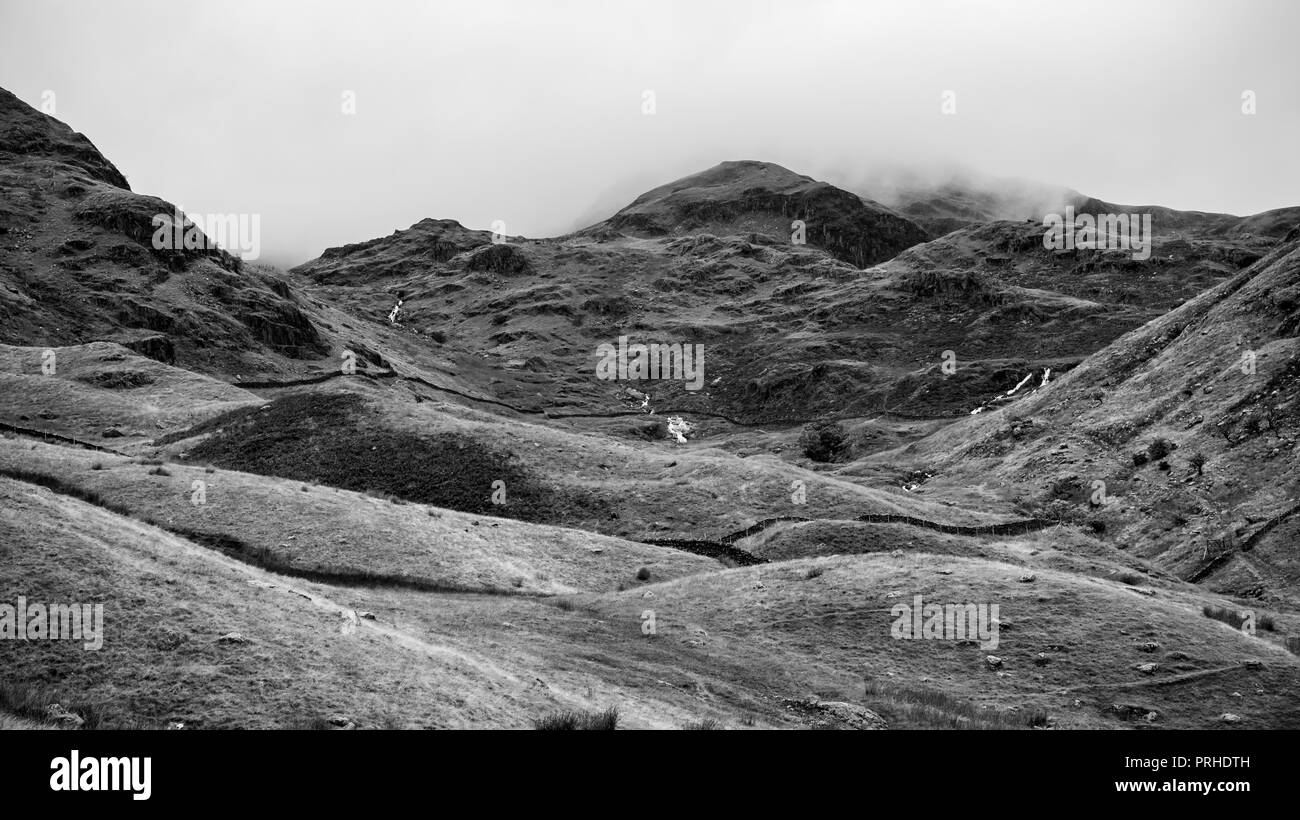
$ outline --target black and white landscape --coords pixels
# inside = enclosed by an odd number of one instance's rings
[[[1138,729],[1300,728],[1300,56],[1293,43],[1300,8],[1274,3],[959,3],[99,3],[0,3],[0,728]]]

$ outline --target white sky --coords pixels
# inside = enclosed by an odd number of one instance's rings
[[[329,247],[387,234],[427,217],[451,218],[478,229],[502,218],[510,234],[553,236],[605,215],[648,188],[728,159],[761,159],[843,185],[883,168],[952,166],[1064,185],[1113,202],[1246,214],[1300,203],[1300,3],[1292,0],[1129,0],[1080,3],[1024,2],[693,0],[689,2],[426,0],[220,0],[0,0],[0,85],[39,107],[43,90],[54,90],[58,117],[88,136],[140,191],[163,197],[194,213],[260,213],[264,261],[295,265]],[[342,91],[356,92],[356,116],[341,114]],[[1242,115],[1241,93],[1256,92],[1257,115]],[[940,114],[943,91],[955,91],[957,114]],[[656,113],[642,114],[642,93],[655,91]]]

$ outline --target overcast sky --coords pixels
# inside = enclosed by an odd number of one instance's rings
[[[140,192],[161,196],[194,213],[260,213],[264,262],[295,265],[332,246],[383,235],[427,217],[451,218],[478,229],[504,219],[509,234],[552,236],[609,214],[641,191],[728,159],[761,159],[846,186],[884,168],[964,168],[1068,186],[1109,201],[1245,214],[1300,203],[1300,2],[1289,0],[1062,2],[727,0],[630,2],[346,0],[165,0],[0,0],[0,84],[36,107],[53,90],[58,117],[88,136]],[[1241,113],[1245,90],[1255,92],[1256,115]],[[355,116],[342,113],[343,91],[355,92]],[[956,114],[942,114],[943,92],[953,91]],[[654,114],[642,113],[647,90],[654,92]]]

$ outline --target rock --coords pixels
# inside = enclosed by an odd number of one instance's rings
[[[60,704],[54,703],[47,706],[45,714],[48,720],[70,727],[80,727],[84,724],[84,720],[81,716],[66,710]]]
[[[225,634],[216,640],[220,644],[243,644],[248,643],[248,639],[247,639],[237,632],[233,632]]]
[[[1140,644],[1136,647],[1139,651],[1148,653],[1158,651],[1160,648],[1160,644],[1153,641],[1150,641]]]
[[[1149,707],[1134,704],[1114,703],[1110,709],[1122,720],[1126,721],[1140,719],[1146,722],[1154,722],[1160,719],[1160,713],[1156,710]]]
[[[1036,575],[1031,572],[1030,573],[1026,573],[1020,576],[1019,581],[1022,583],[1033,583],[1036,579]]]
[[[154,334],[120,340],[118,343],[134,352],[151,359],[167,364],[175,364],[176,359],[174,345],[170,338],[164,334]]]
[[[1242,721],[1242,717],[1236,714],[1230,713],[1224,713],[1219,717],[1220,722],[1227,723],[1237,723]]]
[[[1051,659],[1046,653],[1041,652],[1034,655],[1034,663],[1039,666],[1043,666],[1049,663]]]
[[[354,722],[347,718],[342,716],[333,716],[328,719],[328,723],[335,728],[341,730],[353,730],[357,727]]]
[[[874,730],[885,730],[888,724],[880,715],[859,705],[846,702],[830,701],[820,701],[812,696],[804,700],[785,700],[786,708],[800,713],[809,718],[813,728],[826,729]]]
[[[992,655],[988,655],[985,660],[988,667],[992,669],[1002,668],[1003,662],[1002,658]]]
[[[1149,662],[1136,665],[1134,668],[1142,674],[1151,675],[1157,671],[1158,667],[1156,663]]]
[[[115,428],[108,428],[102,432],[101,436],[106,439],[123,437],[124,433],[120,430]]]
[[[529,273],[534,269],[531,260],[521,247],[512,243],[501,242],[480,247],[457,259],[469,271],[488,271],[501,274],[513,275]]]

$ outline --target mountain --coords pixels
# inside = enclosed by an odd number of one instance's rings
[[[45,346],[69,345],[98,340],[117,342],[165,361],[234,374],[302,371],[307,360],[326,357],[334,346],[321,318],[274,271],[245,263],[208,241],[196,227],[200,247],[154,247],[159,224],[175,225],[177,207],[161,199],[132,192],[122,174],[84,137],[0,89],[0,178],[7,193],[0,210],[0,342]]]
[[[1181,210],[1155,205],[1132,206],[1113,203],[1064,187],[1017,179],[1000,178],[964,170],[925,173],[904,168],[893,168],[855,177],[847,187],[870,194],[937,237],[959,229],[996,221],[1041,222],[1046,214],[1063,214],[1068,206],[1077,214],[1151,214],[1154,233],[1186,239],[1281,239],[1300,222],[1300,207],[1286,207],[1244,217],[1231,214]]]
[[[1300,465],[1295,450],[1300,431],[1300,231],[1242,272],[1108,345],[1054,384],[1010,408],[960,422],[881,460],[903,460],[934,474],[926,489],[971,482],[1018,489],[1010,494],[1034,507],[1055,503],[1067,513],[1097,521],[1107,540],[1180,576],[1225,592],[1275,599],[1300,592],[1300,564],[1294,548],[1300,529]],[[1108,503],[1092,503],[1102,481]]]
[[[1044,248],[1041,220],[992,218],[997,202],[974,208],[971,222],[936,237],[898,210],[770,164],[734,161],[649,191],[604,221],[560,238],[503,237],[432,217],[391,235],[336,248],[287,273],[209,246],[154,247],[152,225],[172,204],[135,193],[86,139],[7,96],[0,99],[2,200],[0,248],[0,601],[103,603],[109,629],[100,652],[69,641],[0,641],[0,724],[135,728],[525,727],[602,714],[622,727],[833,728],[1175,728],[1300,726],[1294,444],[1300,241],[1284,209],[1232,227],[1211,214],[1157,235],[1150,255]],[[705,346],[699,380],[601,378],[619,339]],[[917,598],[954,607],[1002,607],[985,624],[998,640],[902,640],[893,611]],[[1246,608],[1258,615],[1258,632],[1235,628]],[[1116,503],[1091,509],[1096,480]]]
[[[693,391],[669,380],[652,385],[654,406],[749,424],[870,417],[885,411],[916,416],[959,416],[1049,367],[1059,373],[1117,337],[1227,277],[1277,243],[1272,237],[1157,237],[1151,258],[1135,259],[1128,253],[1045,250],[1040,220],[982,222],[927,242],[919,228],[873,202],[766,162],[731,161],[646,192],[604,222],[559,238],[491,237],[448,220],[427,220],[387,237],[331,250],[292,271],[301,289],[330,304],[346,304],[365,321],[384,324],[401,301],[394,321],[405,338],[410,362],[436,352],[451,373],[482,395],[536,412],[607,413],[631,410],[643,401],[596,377],[595,350],[626,335],[632,341],[703,344],[708,359],[706,384]],[[925,375],[941,365],[946,350],[968,362],[958,377],[937,384]],[[796,243],[789,224],[805,221],[807,244]],[[890,257],[864,269],[850,260],[876,258]]]
[[[751,161],[729,161],[646,192],[620,211],[587,231],[601,236],[618,231],[635,236],[679,236],[697,234],[724,235],[754,233],[776,236],[791,234],[793,220],[805,222],[807,243],[824,249],[838,259],[860,268],[891,258],[899,252],[928,238],[926,232],[915,224],[875,202],[770,163]]]

